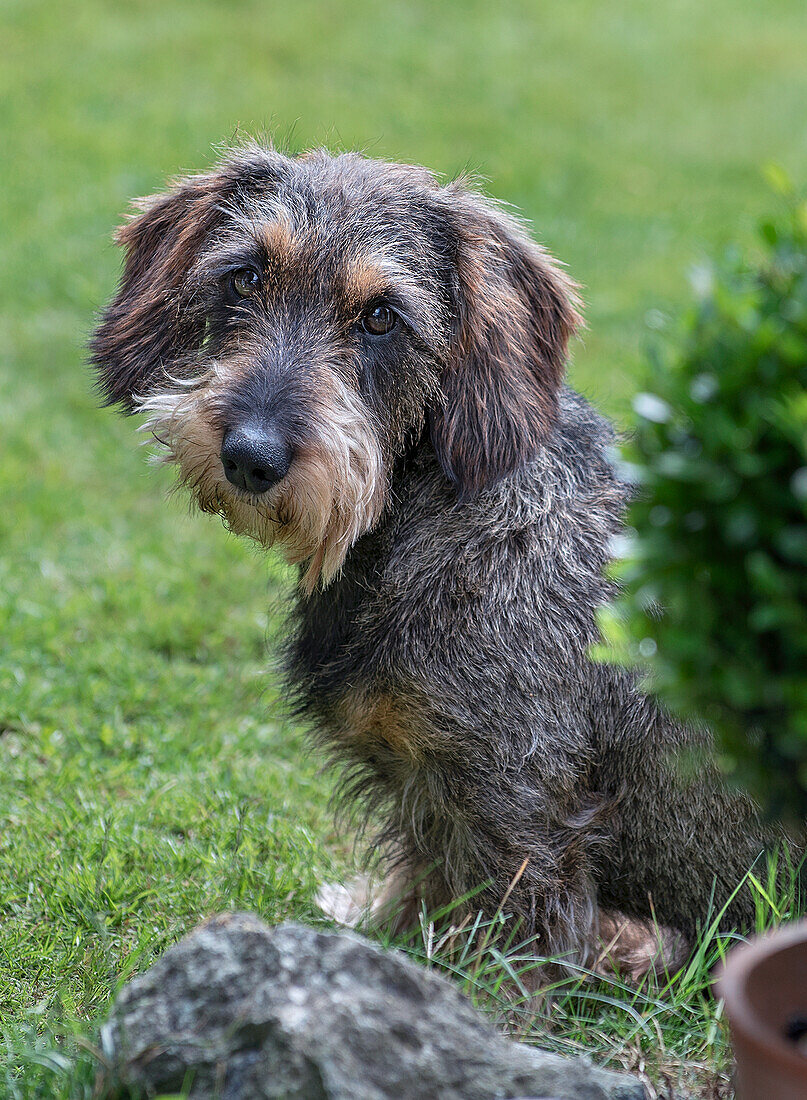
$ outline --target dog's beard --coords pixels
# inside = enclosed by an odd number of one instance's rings
[[[308,439],[297,451],[288,474],[275,486],[260,496],[239,491],[226,480],[220,459],[221,433],[214,427],[222,393],[223,370],[217,362],[208,364],[203,374],[189,380],[169,379],[166,388],[139,400],[137,411],[149,414],[141,430],[149,433],[157,445],[156,461],[177,465],[180,483],[190,491],[192,499],[201,510],[219,515],[233,533],[252,538],[266,548],[277,546],[291,564],[303,563],[301,586],[309,595],[318,583],[325,587],[340,570],[348,552],[358,538],[374,526],[383,510],[386,488],[380,446],[365,404],[334,375],[310,412]]]

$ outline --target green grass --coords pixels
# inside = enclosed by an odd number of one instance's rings
[[[209,912],[229,906],[254,908],[268,919],[314,919],[314,883],[345,871],[348,860],[326,807],[330,783],[306,751],[303,733],[284,718],[265,643],[290,584],[286,572],[163,496],[171,476],[147,470],[130,425],[97,408],[81,357],[93,316],[112,289],[119,262],[109,238],[131,195],[156,190],[167,175],[209,163],[214,145],[237,132],[268,129],[297,148],[320,142],[428,164],[444,174],[478,169],[494,194],[519,206],[584,287],[590,329],[575,349],[572,379],[619,419],[633,391],[648,310],[672,310],[686,297],[686,267],[731,237],[746,240],[768,200],[758,167],[773,159],[799,180],[807,175],[805,27],[802,0],[611,2],[438,4],[425,1],[269,4],[251,0],[142,0],[129,4],[1,0],[0,139],[4,165],[0,201],[0,1019],[0,1089],[15,1097],[90,1096],[95,1056],[55,1036],[66,1020],[87,1021],[103,1010],[112,987]],[[691,1035],[655,1015],[672,1054],[666,1065],[722,1063],[721,1032],[705,999],[705,964],[689,983],[653,993],[691,1022]],[[633,994],[611,990],[609,1004],[584,999],[588,1016],[557,1027],[569,1042],[623,1059]]]

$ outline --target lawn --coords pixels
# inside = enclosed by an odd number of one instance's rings
[[[733,238],[746,241],[770,201],[759,168],[770,160],[807,179],[807,31],[802,0],[673,0],[653,6],[638,0],[482,3],[259,2],[252,0],[140,0],[127,4],[0,0],[0,143],[4,165],[0,189],[0,904],[0,1092],[11,1097],[91,1096],[95,1055],[55,1036],[67,1024],[95,1019],[117,984],[207,914],[228,907],[251,908],[266,918],[316,920],[315,883],[347,870],[350,840],[336,835],[327,803],[330,784],[300,730],[285,717],[266,639],[280,627],[289,574],[164,495],[171,475],[147,468],[131,424],[98,407],[82,357],[94,316],[114,286],[119,259],[109,239],[131,196],[156,190],[168,175],[209,164],[214,146],[240,132],[268,132],[293,149],[319,142],[427,164],[443,174],[479,171],[491,192],[519,207],[584,288],[589,329],[573,350],[572,381],[620,420],[638,383],[645,335],[687,300],[687,267]],[[725,1054],[719,1017],[703,993],[708,952],[681,982],[638,998],[616,987],[558,1010],[553,1041],[566,1049],[588,1048],[662,1080],[682,1076],[704,1096],[719,1093]]]

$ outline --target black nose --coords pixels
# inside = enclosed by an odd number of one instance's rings
[[[291,464],[291,448],[275,430],[256,424],[245,424],[228,431],[224,437],[220,455],[225,474],[229,482],[241,489],[258,494],[265,492],[285,476]]]

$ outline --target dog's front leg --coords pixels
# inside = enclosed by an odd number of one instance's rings
[[[384,837],[391,844],[393,867],[382,893],[370,901],[373,918],[391,920],[398,929],[445,911],[454,925],[467,913],[481,912],[486,919],[503,918],[508,933],[516,927],[518,940],[532,940],[534,951],[585,964],[593,962],[598,952],[598,914],[591,865],[593,853],[602,836],[597,805],[567,807],[548,795],[531,776],[503,767],[500,760],[475,758],[471,764],[461,765],[454,756],[421,761],[391,804]]]

